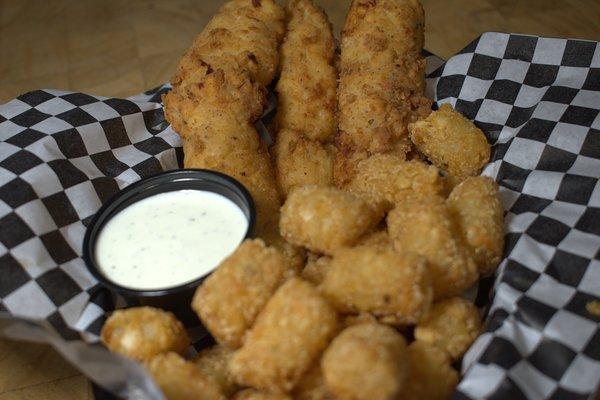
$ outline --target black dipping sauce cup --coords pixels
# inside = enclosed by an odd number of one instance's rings
[[[183,190],[197,190],[214,192],[230,200],[239,207],[248,221],[248,227],[245,238],[251,237],[255,219],[255,209],[253,200],[245,187],[231,177],[214,171],[195,169],[181,169],[166,172],[145,178],[126,187],[105,203],[95,215],[87,228],[83,243],[83,259],[92,275],[98,280],[100,284],[109,289],[113,296],[119,295],[123,297],[130,303],[158,307],[172,312],[185,324],[198,325],[198,319],[192,311],[190,305],[195,289],[211,272],[207,272],[193,281],[177,286],[163,289],[145,289],[141,290],[124,287],[108,279],[103,273],[96,259],[96,242],[102,229],[109,220],[122,210],[143,199],[162,193]]]

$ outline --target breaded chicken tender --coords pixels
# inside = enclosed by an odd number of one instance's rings
[[[255,390],[256,389],[246,389],[239,392],[234,396],[233,395],[232,400],[293,400],[292,397],[282,393],[273,393]]]
[[[349,193],[330,187],[305,186],[291,192],[281,210],[280,231],[284,238],[294,244],[303,246],[314,252],[331,254],[337,249],[355,244],[362,235],[372,227],[378,223],[382,215],[371,207],[363,200]]]
[[[459,360],[479,334],[481,330],[481,322],[478,309],[470,302],[462,298],[454,297],[434,304],[427,316],[416,327],[414,333],[416,340],[428,343],[441,349],[447,352],[454,361]]]
[[[335,310],[319,293],[313,285],[299,278],[291,278],[278,289],[258,316],[252,328],[248,333],[243,345],[234,355],[230,363],[230,368],[238,384],[263,390],[279,392],[290,392],[317,359],[337,331],[338,319]]]
[[[327,388],[339,399],[366,400],[394,400],[404,385],[409,367],[405,341],[403,336],[390,327],[379,324],[359,324],[347,328],[338,335],[324,353],[322,360],[322,368]]]
[[[206,65],[164,97],[166,117],[183,139],[184,163],[185,168],[201,168],[214,170],[230,175],[239,181],[248,189],[254,200],[257,212],[256,235],[260,237],[268,236],[271,230],[277,230],[280,200],[265,143],[261,143],[253,124],[261,115],[265,99],[265,89],[250,79],[246,73],[220,70],[213,71]]]
[[[444,182],[436,167],[417,161],[405,161],[393,155],[387,154],[373,156],[359,163],[356,175],[345,189],[375,204],[381,204],[387,210],[392,209],[394,204],[412,199],[420,199],[444,193]]]
[[[456,221],[464,242],[468,246],[482,276],[488,276],[493,274],[502,257],[504,246],[504,226],[503,217],[504,209],[498,195],[498,185],[489,177],[470,177],[455,187],[446,201],[449,211]]]
[[[277,71],[278,59],[277,48],[283,36],[285,15],[283,9],[273,0],[233,0],[226,3],[212,18],[195,40],[180,62],[175,75],[171,80],[175,87],[190,77],[205,63],[209,64],[213,69],[240,69],[248,71],[251,77],[264,86],[269,84]]]
[[[456,111],[448,104],[442,104],[438,111],[433,112],[426,118],[409,125],[410,137],[417,149],[427,156],[429,160],[439,168],[447,173],[450,180],[455,185],[468,177],[478,175],[490,158],[490,146],[483,132],[469,120]]]
[[[292,392],[293,398],[296,400],[333,400],[335,399],[331,393],[327,389],[319,360],[302,378]]]
[[[327,256],[320,256],[312,253],[307,257],[307,262],[302,271],[301,276],[304,279],[316,285],[321,284],[329,267],[330,261],[331,263],[331,258]]]
[[[167,400],[225,400],[226,398],[221,392],[218,384],[210,377],[204,374],[191,362],[187,361],[176,353],[170,352],[171,353],[161,354],[156,356],[149,361],[146,366],[148,370],[165,396]]]
[[[427,199],[398,203],[394,209],[387,216],[388,231],[397,252],[413,252],[426,258],[431,272],[435,298],[439,299],[459,295],[473,285],[478,279],[477,267],[465,247],[460,240],[459,235],[442,198],[434,197]]]
[[[310,141],[326,142],[332,137],[336,130],[335,116],[336,102],[337,72],[334,65],[335,47],[332,27],[323,11],[309,0],[292,0],[288,3],[287,12],[288,21],[286,35],[280,49],[280,76],[276,88],[278,95],[278,107],[276,119],[277,129],[288,129],[303,135]]]
[[[336,138],[338,149],[334,169],[334,180],[338,186],[343,186],[350,181],[359,162],[373,154],[392,151],[402,158],[412,148],[408,137],[407,124],[430,113],[430,101],[424,97],[424,75],[425,61],[421,55],[424,39],[424,10],[417,0],[353,0],[342,33],[340,83],[338,91],[339,132]]]
[[[114,311],[106,321],[101,332],[101,340],[110,350],[138,361],[145,361],[159,354],[171,351],[183,353],[190,344],[190,340],[183,325],[172,313],[154,307],[135,307]]]
[[[450,398],[459,380],[459,375],[457,371],[452,368],[449,356],[442,350],[420,341],[415,341],[408,348],[408,355],[410,363],[410,368],[406,384],[399,397],[399,400],[446,400]]]
[[[424,258],[411,253],[397,253],[391,249],[384,249],[376,246],[359,246],[338,251],[330,262],[324,279],[320,287],[324,295],[343,313],[370,313],[383,322],[396,325],[415,324],[428,311],[433,299],[433,293],[430,275]]]
[[[234,348],[240,347],[245,333],[252,325],[258,314],[284,279],[287,269],[284,259],[280,252],[273,248],[267,247],[261,239],[244,240],[235,252],[225,259],[217,268],[196,290],[191,306],[205,326],[218,343]]]
[[[309,185],[326,186],[331,186],[333,183],[332,173],[334,152],[332,147],[318,142],[309,140],[300,133],[287,129],[281,129],[278,134],[274,145],[271,150],[275,168],[276,179],[281,193],[286,198],[293,188]]]
[[[229,363],[234,351],[226,346],[218,345],[214,345],[199,352],[193,361],[196,367],[205,375],[212,378],[218,383],[223,394],[227,396],[230,396],[236,392],[239,388],[235,382],[229,370]]]

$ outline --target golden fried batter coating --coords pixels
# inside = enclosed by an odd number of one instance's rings
[[[380,324],[370,324],[366,323],[348,327],[335,338],[325,352],[322,359],[322,367],[327,388],[339,399],[364,400],[394,400],[404,385],[409,368],[406,351],[406,344],[403,336],[391,328]]]
[[[373,156],[359,163],[356,175],[345,189],[373,203],[380,204],[386,209],[391,209],[394,204],[405,201],[411,198],[420,199],[444,193],[444,182],[436,167],[417,161],[405,161],[393,155],[387,154]]]
[[[183,325],[172,313],[152,307],[136,307],[114,311],[104,324],[101,333],[101,341],[112,351],[139,361],[147,360],[158,354],[171,351],[183,353],[190,344],[190,340]]]
[[[460,294],[476,282],[478,278],[477,267],[462,242],[442,198],[434,197],[428,199],[398,203],[394,209],[388,214],[387,220],[389,233],[395,248],[399,252],[414,252],[425,257],[429,264],[436,299],[453,296]]]
[[[283,280],[288,268],[281,253],[273,248],[266,247],[262,239],[244,240],[235,252],[225,259],[218,267],[197,289],[192,302],[192,307],[208,330],[219,343],[234,348],[240,347],[245,333],[251,326],[258,314]]]
[[[456,221],[464,242],[470,249],[473,257],[478,266],[479,271],[482,276],[488,276],[493,274],[502,257],[504,246],[504,226],[503,217],[504,209],[498,195],[498,186],[491,178],[483,177],[470,177],[455,187],[446,201],[449,211]]]
[[[281,210],[280,230],[283,237],[293,244],[301,245],[315,252],[331,254],[337,249],[355,244],[364,233],[379,222],[382,215],[369,206],[365,201],[349,193],[330,187],[305,186],[291,192]]]
[[[299,133],[288,129],[281,129],[278,134],[274,145],[271,150],[275,168],[275,173],[277,181],[281,194],[286,198],[293,188],[309,185],[326,186],[331,186],[333,183],[332,171],[333,165],[333,149],[328,146],[309,140]]]
[[[285,394],[279,393],[273,393],[260,391],[253,389],[246,389],[239,392],[234,396],[233,396],[232,400],[292,400],[292,397]]]
[[[453,360],[458,360],[466,351],[479,334],[481,330],[481,323],[478,309],[470,302],[462,298],[454,297],[434,304],[427,316],[416,327],[414,333],[416,340],[428,343],[438,347],[447,352]]]
[[[359,241],[355,246],[361,246],[376,247],[383,250],[388,249],[393,249],[393,245],[389,236],[387,230],[383,229],[382,230],[378,230],[368,233],[361,237]]]
[[[409,125],[410,137],[419,151],[426,155],[429,160],[442,170],[446,171],[451,181],[456,184],[470,176],[477,176],[490,158],[490,146],[483,132],[469,120],[456,111],[448,104],[442,104],[438,111],[433,112],[426,118]]]
[[[293,0],[288,3],[288,22],[286,35],[280,50],[280,76],[276,88],[278,95],[278,107],[276,119],[278,129],[289,129],[304,135],[308,140],[324,142],[330,139],[336,131],[335,115],[336,103],[337,72],[334,65],[335,47],[332,28],[325,13],[309,0]]]
[[[328,268],[331,261],[331,258],[327,256],[320,256],[313,253],[310,253],[308,257],[307,262],[301,274],[302,278],[316,285],[321,284],[324,278]]]
[[[176,353],[170,352],[171,353],[161,354],[156,356],[149,361],[146,366],[148,370],[165,396],[167,400],[225,400],[226,398],[221,392],[218,384],[210,377],[202,373],[192,362],[188,362]]]
[[[290,392],[324,349],[335,334],[338,326],[338,320],[336,312],[311,284],[298,278],[291,278],[278,289],[258,316],[254,325],[247,335],[243,347],[236,351],[230,364],[230,369],[239,384],[264,390]]]
[[[319,362],[315,363],[303,377],[294,389],[292,393],[295,400],[334,400],[334,397],[329,392],[326,386],[322,370]]]
[[[268,230],[276,230],[279,213],[280,201],[266,146],[260,141],[253,124],[261,114],[265,98],[265,90],[258,84],[252,81],[246,73],[220,70],[213,71],[206,65],[165,96],[164,101],[166,116],[173,127],[183,138],[184,164],[186,168],[201,168],[214,170],[230,175],[242,183],[250,191],[255,203],[257,212],[256,235],[262,237],[267,236]]]
[[[253,1],[249,0],[233,0],[225,4],[212,18],[195,40],[180,62],[175,75],[171,80],[175,87],[195,73],[197,69],[205,63],[209,64],[213,69],[240,69],[248,71],[253,79],[265,86],[269,84],[277,71],[278,59],[277,47],[283,36],[284,22],[285,17],[283,9],[272,0]]]
[[[448,355],[442,350],[420,341],[415,341],[408,348],[408,355],[410,362],[409,372],[405,387],[402,391],[399,397],[400,400],[445,400],[449,399],[455,388],[458,383],[459,375],[451,366],[451,361]]]
[[[425,62],[421,55],[424,39],[424,11],[417,0],[354,0],[351,5],[342,34],[340,83],[338,92],[339,130],[336,140],[339,149],[334,170],[334,178],[337,186],[344,186],[353,176],[358,162],[373,154],[392,151],[402,157],[410,150],[411,146],[408,136],[407,125],[421,116],[428,115],[431,103],[423,97]]]
[[[372,314],[383,322],[396,325],[415,324],[428,311],[433,299],[433,293],[430,275],[424,258],[411,253],[401,253],[375,246],[360,246],[339,250],[330,262],[324,280],[320,287],[325,296],[343,313],[356,313],[363,312]]]
[[[196,366],[202,373],[216,381],[219,385],[223,394],[227,396],[230,396],[236,392],[239,388],[235,382],[229,370],[229,362],[233,354],[233,350],[225,346],[219,345],[214,345],[199,352],[193,361]]]

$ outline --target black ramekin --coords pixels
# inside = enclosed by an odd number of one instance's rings
[[[83,259],[92,275],[98,280],[100,284],[109,289],[113,295],[123,296],[129,303],[159,307],[173,312],[185,323],[194,323],[198,321],[189,306],[196,287],[208,276],[210,272],[191,282],[178,286],[164,289],[146,290],[139,290],[123,287],[104,276],[96,261],[95,252],[96,242],[100,232],[105,224],[120,211],[132,204],[143,199],[157,194],[185,189],[210,191],[221,195],[232,201],[242,210],[248,221],[248,229],[244,238],[251,237],[256,216],[253,199],[244,186],[231,177],[214,171],[198,169],[181,169],[161,173],[145,178],[126,187],[106,202],[95,215],[88,226],[83,241]]]

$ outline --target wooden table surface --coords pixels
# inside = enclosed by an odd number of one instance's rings
[[[128,96],[156,86],[168,80],[179,58],[222,1],[209,0],[0,0],[0,104],[26,91],[41,88],[65,89],[109,96]],[[443,57],[450,57],[484,31],[512,32],[557,37],[567,37],[600,40],[600,0],[422,0],[426,11],[426,48]],[[26,399],[67,400],[92,398],[89,381],[47,346],[0,340],[0,400]],[[349,0],[316,0],[325,8],[338,33],[344,19]]]

